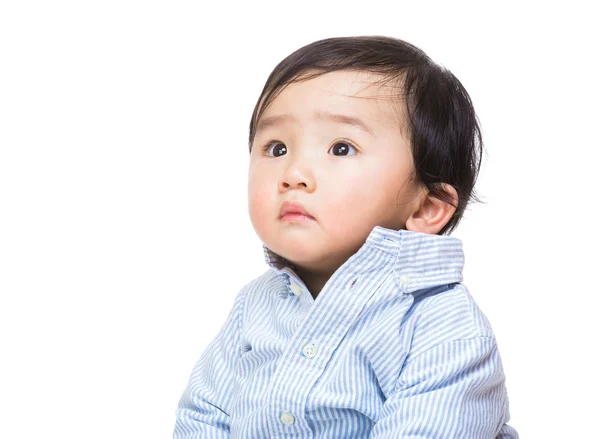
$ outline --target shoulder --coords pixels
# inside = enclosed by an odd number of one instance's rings
[[[476,303],[465,285],[460,282],[451,289],[424,299],[419,302],[408,311],[403,321],[403,328],[410,336],[410,356],[415,356],[437,345],[457,340],[466,340],[476,338],[495,338],[490,323]]]

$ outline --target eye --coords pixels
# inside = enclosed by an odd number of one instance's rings
[[[339,156],[349,156],[356,155],[356,153],[352,154],[348,154],[349,149],[354,149],[356,152],[356,147],[347,141],[342,142],[337,142],[329,149],[334,151],[334,155]],[[273,146],[278,146],[273,149],[274,153],[273,157],[278,157],[283,154],[287,151],[287,147],[282,142],[274,140],[276,141],[271,141],[261,147],[262,151],[265,153],[269,152]],[[271,156],[270,153],[266,155]]]
[[[274,149],[274,151],[281,152],[282,150],[286,152],[287,148],[284,144],[279,141],[274,140],[269,142],[261,147],[262,151],[266,153],[270,150],[272,146],[281,145],[281,146]],[[279,157],[279,155],[275,155],[275,157]]]
[[[357,155],[355,154],[346,154],[349,150],[348,146],[356,151],[356,147],[351,144],[351,143],[344,141],[342,142],[337,142],[331,147],[333,148],[329,149],[334,151],[334,155],[340,156],[346,156]],[[339,152],[341,154],[336,154],[335,152]]]

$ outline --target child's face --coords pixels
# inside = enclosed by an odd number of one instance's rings
[[[397,230],[404,228],[407,218],[418,209],[417,190],[407,183],[413,164],[408,140],[401,135],[400,124],[404,114],[402,104],[396,97],[398,90],[389,86],[371,85],[378,77],[364,72],[337,71],[303,82],[288,85],[261,117],[250,155],[248,190],[249,212],[252,224],[262,242],[272,250],[305,270],[333,272],[360,248],[375,225]],[[299,201],[315,219],[311,221],[292,221],[279,219],[283,202]],[[318,112],[350,116],[361,120],[372,132],[366,132],[355,126],[316,116]],[[260,130],[260,123],[268,118],[285,115],[291,118]],[[265,151],[261,148],[272,141],[276,141]]]

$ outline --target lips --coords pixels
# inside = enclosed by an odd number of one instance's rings
[[[280,220],[284,215],[292,213],[304,215],[314,219],[314,217],[306,210],[302,204],[296,201],[287,201],[283,203],[280,212]]]

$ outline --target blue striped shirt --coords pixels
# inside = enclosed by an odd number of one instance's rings
[[[241,288],[225,323],[197,361],[177,408],[174,438],[349,438],[506,439],[519,437],[509,424],[509,410],[505,379],[497,344],[490,324],[462,282],[464,259],[461,240],[450,236],[427,234],[375,226],[360,249],[334,272],[315,299],[294,270],[292,264],[263,245],[268,271]]]

